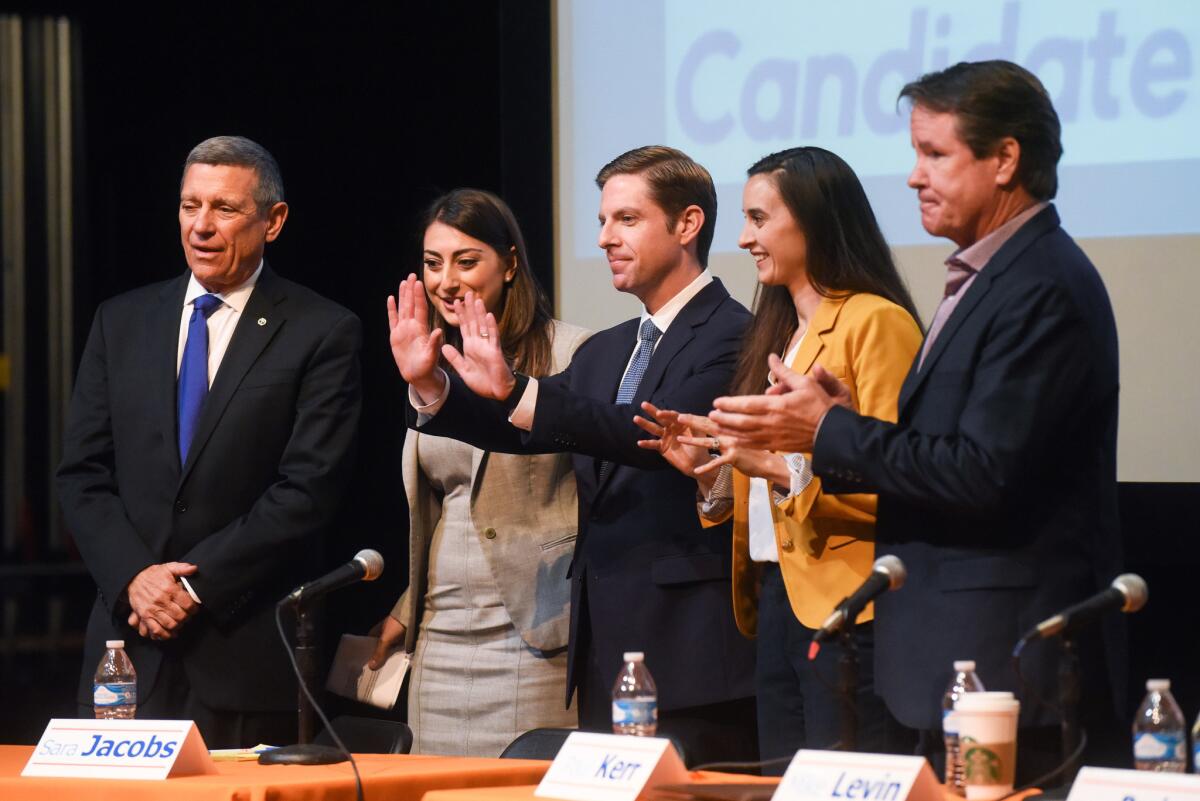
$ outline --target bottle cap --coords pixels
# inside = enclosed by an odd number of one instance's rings
[[[644,652],[625,652],[622,659],[626,662],[640,662],[644,661]]]
[[[1166,691],[1170,689],[1171,683],[1169,679],[1163,679],[1148,679],[1146,683],[1147,690],[1152,691]]]
[[[123,649],[125,644],[123,640],[106,640],[106,648],[112,649],[119,648]]]
[[[976,664],[974,660],[956,660],[953,664],[954,670],[957,672],[974,672],[976,668]]]

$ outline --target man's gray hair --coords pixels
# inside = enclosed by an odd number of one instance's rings
[[[258,179],[253,194],[258,211],[265,214],[273,205],[284,200],[282,177],[276,160],[264,147],[247,138],[239,136],[217,136],[205,140],[194,147],[187,156],[183,171],[185,176],[189,167],[194,164],[241,166],[253,169]]]

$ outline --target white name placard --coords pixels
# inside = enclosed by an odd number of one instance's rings
[[[173,776],[217,773],[199,732],[192,721],[121,719],[51,719],[22,772],[22,776],[132,779],[157,780]]]
[[[568,737],[535,792],[535,796],[573,801],[634,801],[645,791],[660,784],[686,782],[689,774],[669,739],[575,732]]]
[[[1200,775],[1084,767],[1079,772],[1068,797],[1068,801],[1200,801]]]
[[[794,756],[771,801],[793,801],[866,799],[872,801],[943,801],[942,789],[923,757],[808,750],[801,750]]]

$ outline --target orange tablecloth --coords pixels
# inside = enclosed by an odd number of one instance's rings
[[[485,787],[429,791],[422,801],[546,801],[533,795],[536,785],[525,786]],[[779,778],[769,778],[750,776],[742,774],[729,774],[710,772],[693,772],[689,775],[692,781],[708,783],[777,783]],[[1039,795],[1041,791],[1031,790],[1013,800],[1018,801]],[[946,792],[946,801],[963,801],[960,797]]]
[[[537,785],[519,785],[499,787],[479,787],[430,791],[425,796],[424,801],[545,801],[533,795]],[[779,777],[763,777],[744,774],[734,774],[705,771],[690,771],[689,781],[708,783],[764,784],[773,785],[779,782]]]
[[[263,766],[253,762],[217,763],[218,775],[172,778],[162,781],[60,779],[20,777],[20,773],[33,750],[33,746],[0,746],[0,798],[4,801],[76,801],[80,799],[111,799],[115,801],[155,800],[182,801],[352,801],[355,797],[355,783],[349,763],[323,766]],[[399,755],[356,755],[366,798],[394,801],[419,801],[428,790],[529,784],[539,782],[550,764],[546,761]]]

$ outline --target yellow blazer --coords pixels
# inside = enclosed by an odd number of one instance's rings
[[[874,527],[877,496],[866,494],[827,495],[822,492],[820,479],[816,476],[804,492],[772,507],[781,571],[793,613],[808,628],[818,628],[837,603],[847,596],[870,574],[874,558]],[[807,374],[817,362],[849,387],[856,409],[862,414],[895,422],[899,389],[922,343],[922,334],[916,321],[901,307],[876,295],[863,293],[822,300],[790,368]],[[750,478],[734,470],[732,592],[735,617],[739,630],[751,639],[756,634],[761,565],[750,560],[748,518]],[[862,622],[873,618],[873,605],[869,605],[857,620]]]

